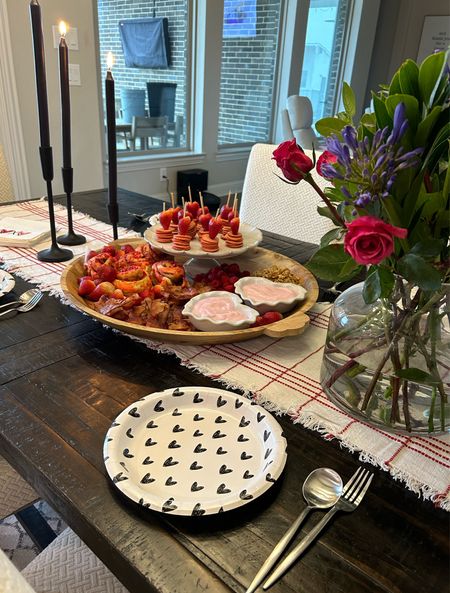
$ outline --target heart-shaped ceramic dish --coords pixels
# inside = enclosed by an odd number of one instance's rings
[[[228,331],[248,328],[255,322],[258,312],[254,309],[243,304],[239,296],[225,291],[212,291],[207,293],[203,293],[194,297],[184,306],[183,315],[187,317],[195,328],[201,331]]]

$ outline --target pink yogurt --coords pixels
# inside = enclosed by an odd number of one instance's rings
[[[288,300],[296,297],[297,293],[292,288],[275,284],[267,285],[256,283],[255,284],[247,283],[242,286],[241,292],[244,299],[250,300],[253,302],[267,302]]]
[[[230,299],[224,296],[213,296],[208,298],[202,299],[195,303],[192,309],[192,314],[198,317],[202,317],[217,321],[242,321],[247,319],[247,316],[240,310],[236,308],[236,304]]]

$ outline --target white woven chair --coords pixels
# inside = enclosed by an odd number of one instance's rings
[[[252,148],[249,158],[242,193],[240,212],[240,217],[242,221],[266,231],[272,232],[303,241],[319,244],[323,234],[334,227],[332,223],[328,218],[320,216],[317,211],[317,206],[324,205],[316,191],[306,182],[302,181],[297,185],[289,185],[278,178],[283,175],[272,158],[273,152],[278,146],[266,144],[255,144]],[[323,189],[329,184],[313,170],[312,175],[317,184]],[[312,158],[312,152],[305,150],[306,154]]]
[[[14,194],[10,175],[3,150],[2,146],[0,144],[0,202],[5,202],[14,200]]]
[[[38,495],[28,483],[8,464],[4,458],[0,456],[0,520],[23,509],[38,500]]]
[[[72,530],[66,529],[20,573],[0,549],[0,593],[129,593],[108,569],[76,535]]]

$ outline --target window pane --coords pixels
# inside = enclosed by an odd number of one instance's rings
[[[186,147],[186,123],[187,119],[186,104],[187,88],[188,0],[167,0],[163,3],[155,3],[155,15],[153,9],[153,4],[145,0],[97,0],[102,80],[106,74],[106,55],[109,50],[114,54],[115,62],[113,69],[116,93],[117,147],[121,153],[132,150],[167,151]],[[145,20],[154,17],[167,19],[166,23]],[[156,55],[162,56],[156,62],[152,61]],[[149,39],[155,44],[150,46]]]
[[[281,0],[224,0],[224,18],[221,75],[219,126],[218,144],[222,145],[261,142],[268,141],[270,132],[275,68]]]
[[[314,121],[327,116],[332,115],[336,93],[340,89],[336,89],[337,78],[349,5],[349,0],[311,0],[308,18],[306,42],[300,90],[300,95],[309,97],[312,103]]]

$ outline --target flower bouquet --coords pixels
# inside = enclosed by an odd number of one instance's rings
[[[450,198],[449,140],[450,135],[450,87],[447,51],[429,55],[419,66],[412,60],[406,60],[395,74],[390,84],[372,93],[373,112],[364,114],[358,124],[354,124],[355,100],[351,87],[343,83],[343,111],[335,117],[322,119],[315,126],[327,140],[327,151],[312,161],[293,140],[281,144],[272,154],[287,183],[311,183],[325,204],[318,208],[319,214],[331,218],[335,227],[323,236],[319,249],[308,263],[308,268],[320,278],[339,283],[365,273],[365,281],[352,287],[337,298],[331,315],[322,368],[322,385],[333,402],[388,428],[422,432],[446,431],[450,429],[447,397],[450,390],[450,258],[449,254]],[[330,187],[321,192],[310,173],[314,166],[319,174],[330,182]]]

